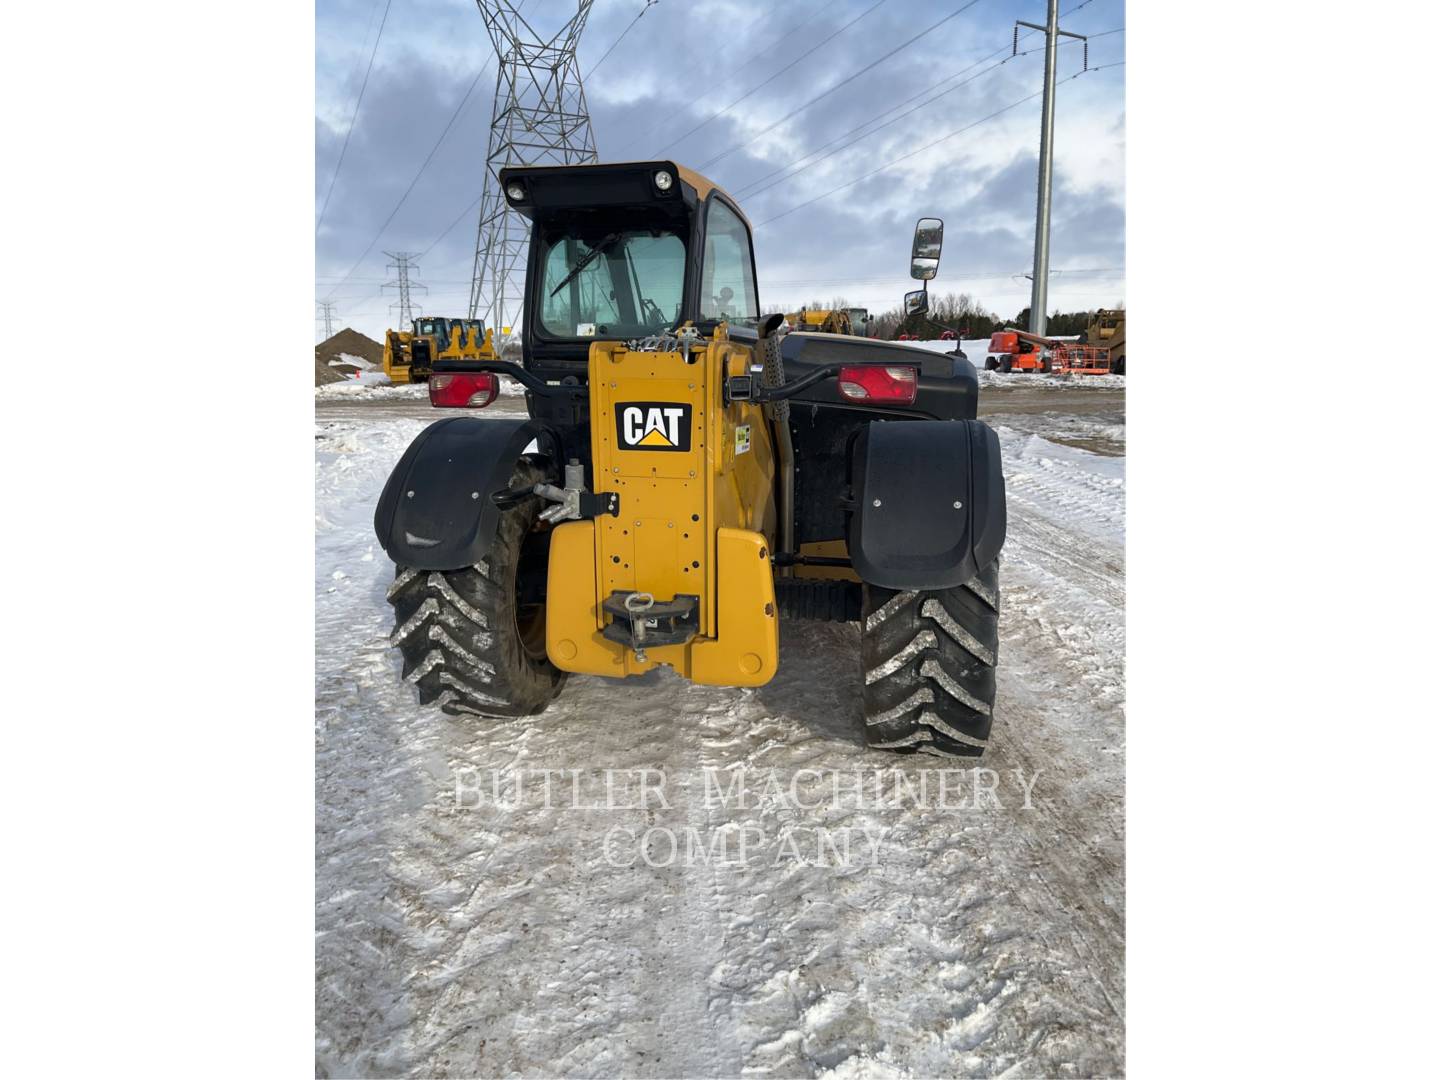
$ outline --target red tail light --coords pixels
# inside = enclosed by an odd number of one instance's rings
[[[430,402],[433,407],[482,408],[494,401],[499,391],[499,377],[493,372],[433,374],[428,381]]]
[[[915,367],[901,366],[856,366],[842,368],[839,375],[839,389],[843,395],[851,400],[881,402],[909,405],[915,403],[917,391],[917,371]]]

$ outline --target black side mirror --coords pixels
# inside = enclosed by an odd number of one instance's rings
[[[903,305],[906,316],[921,315],[928,313],[928,293],[923,289],[905,293]]]
[[[932,279],[937,275],[943,240],[943,220],[936,218],[920,218],[917,223],[912,248],[911,276],[915,279],[927,281]]]

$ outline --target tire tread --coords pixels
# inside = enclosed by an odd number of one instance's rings
[[[862,626],[862,654],[866,676],[864,695],[867,745],[877,748],[978,759],[986,746],[992,724],[998,651],[999,586],[997,561],[984,568],[974,580],[956,588],[933,591],[896,591],[866,585]]]
[[[421,704],[437,703],[446,714],[491,717],[518,717],[542,712],[560,691],[565,675],[546,659],[535,660],[523,650],[515,624],[514,574],[520,551],[538,512],[538,500],[527,500],[502,515],[493,548],[481,565],[446,571],[426,571],[400,566],[386,596],[394,608],[395,626],[390,642],[402,655],[402,678],[416,687]],[[536,483],[545,475],[535,464],[523,461],[516,468],[511,487]]]

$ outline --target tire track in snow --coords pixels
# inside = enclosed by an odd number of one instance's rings
[[[918,1075],[1115,1074],[1123,1071],[1122,746],[1123,576],[1123,487],[1064,448],[1006,439],[1013,522],[1003,574],[1001,685],[989,768],[1043,770],[1035,810],[976,813],[703,806],[703,791],[669,786],[672,810],[597,816],[529,805],[501,812],[456,809],[450,787],[459,768],[666,768],[676,780],[706,764],[764,769],[946,768],[934,758],[899,758],[863,748],[857,632],[851,626],[784,624],[781,673],[754,692],[690,686],[667,672],[624,683],[576,677],[544,715],[506,723],[460,720],[417,705],[382,642],[389,622],[368,519],[381,482],[411,435],[401,423],[331,425],[317,469],[317,1069],[322,1074],[785,1075],[903,1071]],[[754,863],[748,869],[612,867],[602,857],[603,830],[615,823],[720,826],[889,826],[879,866],[852,869]]]
[[[1123,523],[1124,513],[1123,461],[1104,465],[1111,476],[1086,475],[1087,458],[1034,462],[1035,441],[1007,440],[1006,474],[1012,514],[1004,568],[1009,584],[1002,636],[1004,655],[999,674],[1003,710],[997,750],[1050,778],[1037,805],[1046,824],[1029,839],[1047,865],[1046,888],[1074,910],[1076,950],[1092,972],[1112,1013],[1123,1022],[1123,775],[1117,765],[1123,761],[1124,581]],[[1070,678],[1034,678],[1058,662]],[[1086,493],[1078,514],[1076,490]]]

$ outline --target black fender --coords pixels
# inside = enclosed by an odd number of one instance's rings
[[[855,504],[848,527],[848,551],[856,573],[866,583],[899,590],[953,588],[972,579],[999,554],[1006,534],[1006,507],[999,441],[991,427],[977,420],[925,421],[869,422],[857,435],[851,450],[851,488]]]
[[[979,390],[978,373],[962,352],[938,353],[905,344],[852,336],[795,331],[780,338],[780,349],[787,381],[799,380],[821,365],[876,362],[917,367],[917,398],[912,406],[882,406],[857,403],[841,394],[836,379],[826,379],[799,393],[791,401],[874,413],[889,413],[937,420],[974,419],[977,415]]]
[[[413,440],[388,478],[375,511],[375,530],[382,547],[397,565],[427,570],[451,570],[475,564],[489,552],[501,511],[490,498],[497,491],[508,489],[514,467],[533,439],[541,452],[555,460],[557,440],[550,428],[527,419],[483,419],[462,416],[444,419],[430,425]]]

